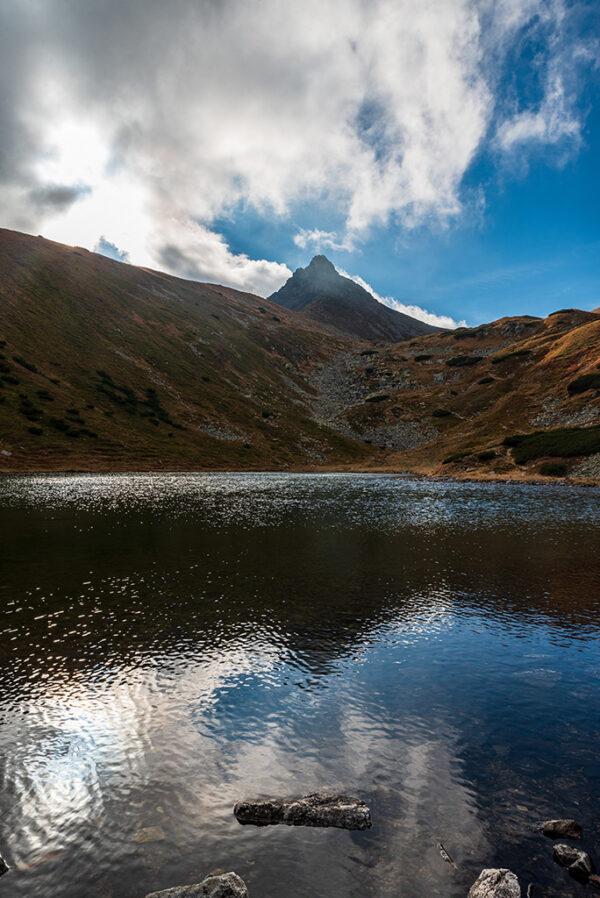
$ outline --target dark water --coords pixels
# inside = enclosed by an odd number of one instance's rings
[[[540,898],[586,892],[551,862],[552,845],[536,831],[540,819],[572,815],[584,825],[584,846],[600,860],[600,492],[590,489],[410,482],[395,477],[271,475],[26,477],[0,480],[0,850],[14,869],[0,880],[0,895],[15,898],[141,898],[151,890],[199,880],[216,869],[237,871],[248,883],[252,898],[464,896],[483,866],[510,866],[526,884],[536,881]],[[375,824],[368,833],[281,827],[240,827],[231,814],[235,800],[256,794],[286,795],[319,789],[345,790],[368,801]],[[134,837],[149,826],[164,839],[139,844]],[[436,847],[440,839],[458,864],[456,869],[443,862]]]

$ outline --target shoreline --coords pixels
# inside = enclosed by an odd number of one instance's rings
[[[258,467],[254,468],[202,467],[168,467],[161,465],[137,467],[112,467],[98,465],[93,467],[17,467],[0,470],[0,477],[47,475],[122,475],[145,474],[339,474],[363,474],[401,476],[407,479],[435,482],[466,483],[487,483],[541,485],[555,484],[591,488],[600,488],[600,479],[588,478],[553,477],[518,472],[517,476],[489,472],[456,474],[437,473],[436,471],[412,470],[404,466],[362,466],[358,465],[326,466],[293,466],[281,468]]]

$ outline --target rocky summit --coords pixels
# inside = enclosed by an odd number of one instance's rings
[[[359,339],[394,343],[436,331],[434,327],[390,308],[377,301],[368,291],[351,279],[339,274],[331,262],[324,255],[316,255],[306,268],[298,268],[284,286],[270,296],[270,300],[292,310],[297,311],[343,334]]]

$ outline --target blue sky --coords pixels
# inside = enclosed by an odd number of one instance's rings
[[[477,323],[512,314],[544,315],[565,306],[600,307],[599,112],[596,99],[600,78],[600,27],[596,3],[567,0],[359,0],[306,0],[301,6],[273,0],[223,0],[218,4],[152,0],[82,0],[67,11],[62,0],[0,5],[0,224],[180,275],[268,295],[317,252],[324,252],[342,272],[361,279],[383,302],[440,324]]]

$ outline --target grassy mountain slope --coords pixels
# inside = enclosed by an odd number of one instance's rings
[[[398,344],[370,343],[338,336],[309,318],[258,297],[214,285],[196,283],[125,265],[82,250],[0,229],[0,471],[178,469],[273,469],[406,470],[437,475],[523,477],[560,473],[600,480],[600,313],[565,309],[542,320],[525,316],[503,319],[480,327],[427,334]]]
[[[323,427],[311,419],[304,373],[347,345],[293,314],[257,297],[220,287],[190,282],[126,265],[83,250],[3,230],[0,240],[0,469],[101,469],[226,467],[231,468],[286,467],[292,463],[359,462],[368,455],[366,447]]]
[[[321,419],[350,435],[366,437],[379,446],[386,465],[430,473],[477,476],[482,473],[522,477],[534,475],[549,461],[564,463],[568,472],[576,469],[586,457],[596,455],[594,477],[600,477],[600,313],[564,310],[540,320],[526,316],[503,319],[484,326],[427,336],[400,345],[339,355],[336,372],[337,383],[329,388],[348,397],[343,410],[328,408]],[[520,465],[512,437],[542,430],[534,456]],[[577,451],[581,427],[586,429],[585,454]]]

